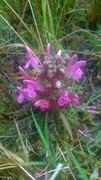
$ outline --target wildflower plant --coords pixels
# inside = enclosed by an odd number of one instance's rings
[[[25,99],[26,100],[30,102],[34,108],[38,108],[42,111],[44,111],[48,110],[52,111],[57,107],[64,109],[68,108],[71,104],[75,104],[73,105],[79,106],[79,98],[77,94],[71,90],[72,83],[73,81],[77,81],[82,77],[83,73],[81,69],[81,67],[86,65],[86,61],[85,60],[81,60],[77,62],[74,61],[77,59],[77,55],[73,55],[71,58],[67,53],[63,57],[61,54],[61,50],[59,50],[57,54],[53,55],[51,53],[51,48],[49,43],[48,42],[46,54],[40,62],[38,59],[33,53],[29,47],[25,47],[29,58],[24,68],[27,69],[33,68],[35,73],[38,74],[34,77],[30,75],[21,67],[19,67],[19,70],[23,77],[23,87],[17,87],[17,89],[19,93],[19,95],[17,99],[18,103],[22,103]]]

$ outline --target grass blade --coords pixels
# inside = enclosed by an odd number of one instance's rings
[[[69,156],[73,163],[76,167],[78,170],[80,177],[81,178],[83,179],[81,180],[88,180],[87,175],[86,177],[86,173],[85,175],[82,169],[77,161],[70,148],[68,144],[66,143],[65,142],[65,147],[67,151]]]
[[[59,107],[57,105],[57,108],[59,112],[61,119],[62,119],[65,126],[65,127],[69,133],[69,134],[71,138],[72,141],[73,139],[73,137],[70,125],[66,118],[65,117],[65,116]]]
[[[49,143],[48,145],[46,138],[45,140],[45,137],[42,132],[36,120],[32,110],[31,109],[32,117],[33,119],[36,127],[40,136],[45,147],[48,152],[51,163],[52,167],[54,168],[56,164],[53,156],[49,147]]]
[[[44,50],[41,38],[39,29],[38,28],[37,22],[35,17],[34,10],[30,1],[31,0],[28,0],[28,4],[29,3],[32,15],[36,28],[38,36],[40,43],[43,53],[44,53]]]

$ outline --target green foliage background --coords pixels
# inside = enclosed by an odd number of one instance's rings
[[[7,0],[2,0],[0,3],[0,142],[0,178],[5,179],[9,178],[22,180],[31,178],[40,179],[39,176],[45,178],[44,172],[48,174],[48,180],[52,174],[50,171],[55,169],[60,162],[63,166],[61,171],[56,178],[60,180],[71,179],[75,180],[88,179],[92,180],[94,179],[100,179],[101,175],[101,128],[101,124],[100,120],[101,116],[101,0],[63,0]],[[63,53],[67,52],[71,54],[77,53],[79,58],[87,59],[87,66],[85,70],[85,80],[80,86],[78,91],[81,98],[81,105],[79,110],[74,111],[73,106],[64,113],[71,126],[74,138],[72,142],[62,123],[61,118],[57,112],[53,114],[43,114],[37,111],[31,112],[27,105],[20,107],[16,102],[16,95],[15,88],[19,83],[16,79],[19,74],[17,69],[18,65],[23,65],[26,54],[24,48],[27,44],[35,52],[38,57],[41,57],[44,53],[48,42],[50,42],[52,46],[52,52],[56,53],[58,49],[62,49]],[[98,114],[90,114],[86,112],[85,107],[89,105],[97,107]],[[87,138],[77,133],[79,128],[89,136]],[[48,157],[46,157],[47,151],[48,153]]]

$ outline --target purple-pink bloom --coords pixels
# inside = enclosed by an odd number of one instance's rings
[[[61,107],[65,105],[70,105],[72,103],[78,106],[79,104],[78,96],[74,93],[69,93],[65,90],[63,90],[60,97],[58,99],[58,103],[60,107],[61,105]]]
[[[30,64],[37,71],[37,75],[34,79],[34,77],[27,74],[22,67],[19,67],[19,71],[20,71],[23,77],[24,88],[19,88],[21,87],[17,87],[19,94],[17,101],[20,103],[22,103],[24,99],[25,99],[31,102],[35,108],[39,108],[43,111],[48,110],[52,110],[56,107],[56,103],[59,107],[64,108],[66,108],[72,103],[76,105],[77,107],[79,104],[79,99],[76,93],[70,92],[67,91],[67,88],[72,86],[73,79],[74,80],[78,80],[82,77],[83,73],[81,69],[81,67],[86,65],[86,61],[82,60],[75,63],[75,61],[77,57],[77,55],[73,55],[70,59],[69,55],[61,56],[61,50],[57,51],[59,52],[53,56],[51,53],[50,47],[50,43],[48,43],[47,48],[46,55],[42,57],[42,63],[39,64],[39,62],[36,56],[34,55],[29,47],[26,47],[27,52],[29,59],[26,65],[25,64],[25,68],[29,68]]]
[[[66,90],[63,90],[60,97],[58,98],[58,102],[59,106],[69,105],[70,103],[70,99],[68,98],[68,94]]]
[[[82,60],[79,61],[73,64],[73,63],[77,57],[77,55],[75,55],[71,57],[67,66],[66,73],[68,77],[69,78],[73,78],[74,80],[78,80],[82,77],[83,73],[81,69],[80,70],[81,67],[86,65],[86,61]]]
[[[32,101],[36,96],[36,92],[35,92],[33,87],[29,85],[28,86],[27,88],[20,89],[22,88],[18,87],[17,88],[20,94],[18,97],[17,101],[20,103],[22,103],[24,99],[31,100]]]
[[[44,111],[49,109],[49,104],[47,100],[41,99],[43,100],[39,100],[34,103],[34,107],[37,107],[35,108],[40,107],[41,110]]]
[[[37,71],[39,68],[39,64],[38,66],[39,63],[37,59],[36,60],[36,56],[35,58],[32,53],[30,48],[27,46],[26,49],[29,59],[25,66],[25,68],[28,68],[31,64]]]

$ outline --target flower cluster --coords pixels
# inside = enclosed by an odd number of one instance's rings
[[[26,49],[29,59],[25,66],[23,67],[26,69],[30,69],[30,66],[32,66],[35,72],[36,76],[30,75],[21,67],[19,67],[19,70],[22,75],[23,79],[23,88],[19,87],[17,87],[17,89],[19,93],[18,100],[17,98],[18,103],[22,103],[24,99],[25,100],[29,101],[35,108],[39,108],[43,111],[48,110],[52,110],[57,106],[64,108],[68,107],[71,103],[75,104],[77,107],[79,104],[79,99],[77,95],[73,92],[67,89],[71,86],[71,83],[74,79],[74,81],[78,80],[82,77],[83,73],[81,69],[81,67],[86,65],[86,61],[82,60],[79,61],[75,63],[76,58],[77,60],[77,55],[74,55],[70,58],[68,54],[65,54],[63,58],[60,51],[62,50],[57,51],[59,52],[53,56],[51,53],[50,48],[50,44],[48,44],[47,47],[47,51],[41,62],[38,60],[29,47],[26,47]],[[34,71],[33,70],[29,70],[32,71]]]

